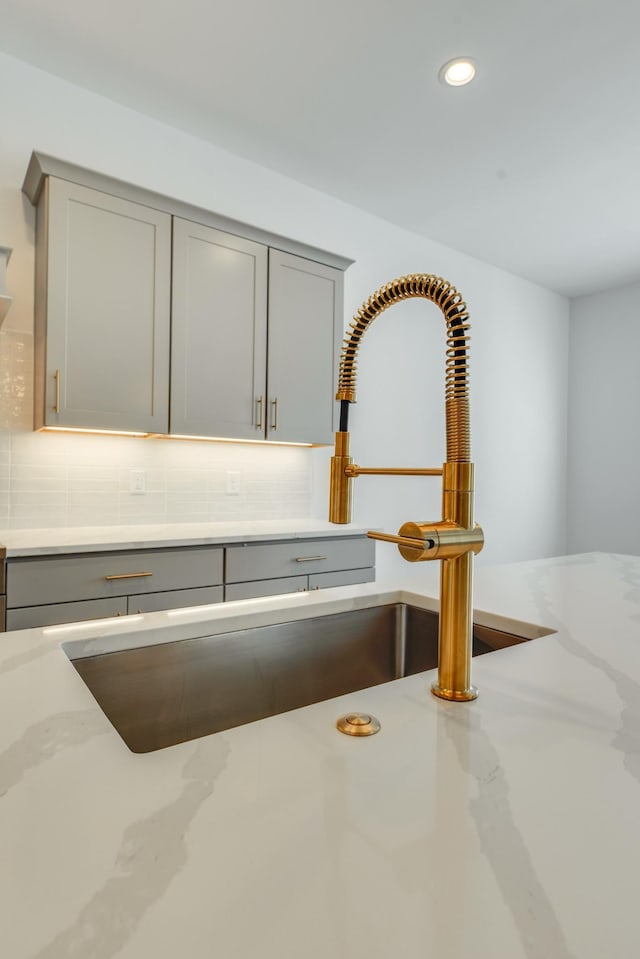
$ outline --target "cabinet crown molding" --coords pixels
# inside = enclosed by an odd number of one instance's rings
[[[213,227],[222,231],[255,241],[275,249],[317,261],[344,271],[352,264],[354,260],[216,213],[182,201],[77,165],[41,152],[33,151],[23,183],[22,191],[33,205],[37,205],[46,177],[51,176],[141,204],[162,212]]]

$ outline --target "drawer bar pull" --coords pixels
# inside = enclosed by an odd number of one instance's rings
[[[115,574],[107,575],[103,578],[108,581],[119,580],[143,577],[148,577],[154,574],[151,572],[144,571],[142,572],[131,573],[123,574]]]
[[[327,559],[327,557],[322,555],[317,555],[315,556],[299,557],[295,558],[295,562],[299,563],[306,562],[318,561],[322,561]]]

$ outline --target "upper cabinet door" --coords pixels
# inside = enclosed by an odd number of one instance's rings
[[[171,216],[153,209],[50,176],[38,212],[38,247],[44,270],[40,269],[36,288],[37,428],[41,425],[165,433],[168,428],[168,387],[169,379]]]
[[[267,302],[267,274],[268,252],[265,246],[209,227],[174,217],[173,248],[171,434],[252,439],[264,439]]]
[[[274,441],[331,444],[335,427],[338,354],[343,333],[342,305],[343,301],[343,272],[298,256],[271,249],[269,256],[269,321],[267,438]]]

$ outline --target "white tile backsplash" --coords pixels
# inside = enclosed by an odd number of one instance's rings
[[[43,465],[35,469],[32,465],[12,465],[9,470],[10,489],[13,494],[33,491],[45,493],[58,492],[66,492],[69,485],[69,478],[67,466],[55,465],[51,466]]]
[[[224,443],[62,433],[36,433],[32,431],[33,409],[32,338],[29,334],[0,331],[0,527],[23,528],[160,523],[298,519],[311,517],[312,474],[311,451],[305,448],[231,443]],[[145,472],[146,492],[140,496],[130,493],[130,469]],[[240,494],[233,496],[226,493],[226,471],[240,472]]]
[[[0,492],[0,527],[8,527],[9,523],[9,493],[8,489],[2,489]]]

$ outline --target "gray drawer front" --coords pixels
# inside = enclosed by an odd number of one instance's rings
[[[7,630],[15,630],[77,622],[121,615],[126,615],[127,607],[126,598],[103,599],[90,601],[62,603],[17,609],[11,609],[7,611]]]
[[[297,540],[292,542],[272,543],[227,547],[226,583],[242,582],[332,571],[346,569],[370,567],[374,565],[375,543],[363,536],[346,539]]]
[[[375,581],[375,569],[371,567],[367,568],[318,574],[309,576],[309,589],[324,588],[360,584]]]
[[[186,607],[212,604],[223,602],[223,587],[219,586],[171,591],[130,596],[128,600],[128,614],[142,613]]]
[[[301,591],[306,591],[308,584],[308,576],[303,576],[272,579],[226,585],[225,595],[226,601],[240,600]]]
[[[12,608],[161,591],[223,584],[223,549],[218,547],[187,547],[165,550],[142,550],[95,553],[9,561],[7,565],[7,607]],[[127,577],[107,580],[107,576]],[[134,576],[138,573],[152,573],[145,576]]]

